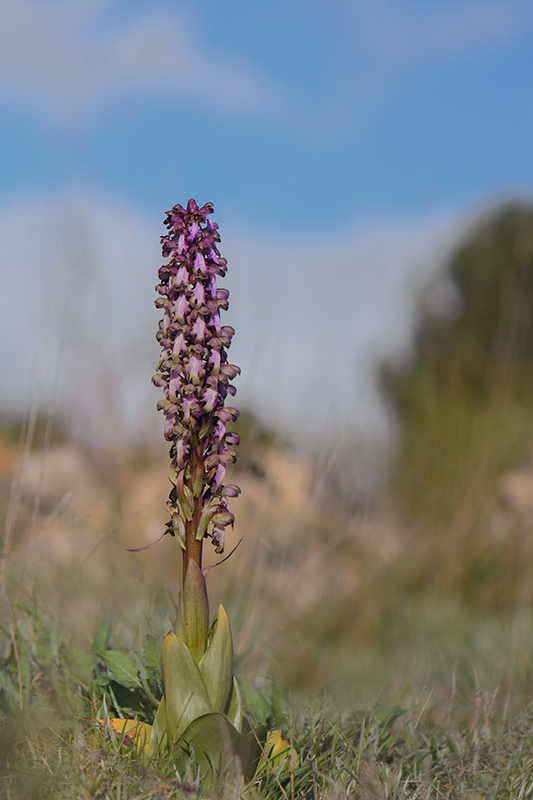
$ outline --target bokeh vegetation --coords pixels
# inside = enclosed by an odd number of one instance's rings
[[[479,603],[507,610],[522,602],[531,603],[533,586],[528,579],[532,555],[526,523],[518,526],[518,519],[506,526],[499,513],[502,501],[501,477],[510,472],[530,469],[533,440],[533,208],[515,203],[499,210],[476,224],[452,258],[447,274],[456,296],[446,305],[422,311],[409,366],[383,368],[382,383],[398,420],[399,440],[392,469],[393,491],[401,517],[416,528],[416,545],[426,553],[425,577],[447,589],[462,592]]]
[[[424,294],[410,361],[383,367],[381,383],[397,418],[397,435],[388,476],[371,502],[354,501],[336,486],[335,454],[315,458],[291,450],[288,439],[263,429],[250,413],[238,420],[243,440],[236,481],[244,492],[234,506],[238,521],[228,549],[244,539],[226,563],[206,573],[213,607],[223,601],[232,621],[238,666],[252,720],[282,727],[301,757],[297,767],[272,770],[246,789],[227,786],[226,797],[269,798],[494,798],[533,798],[533,633],[532,592],[533,470],[530,465],[533,419],[533,208],[515,203],[475,223],[438,278],[448,291]],[[0,426],[0,516],[9,521],[0,592],[0,796],[11,798],[188,798],[211,795],[197,787],[194,774],[177,776],[170,761],[155,768],[142,763],[102,726],[93,726],[87,718],[122,715],[151,720],[158,691],[157,648],[175,614],[180,581],[178,548],[170,536],[146,553],[126,552],[157,538],[166,520],[167,458],[165,443],[117,453],[80,444],[45,417],[22,426],[17,420]]]

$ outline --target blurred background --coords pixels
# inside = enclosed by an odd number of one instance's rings
[[[245,540],[226,565],[209,573],[213,594],[229,605],[247,674],[273,674],[296,688],[331,685],[371,695],[392,680],[387,665],[448,670],[464,652],[491,652],[488,674],[498,672],[494,651],[526,681],[529,675],[533,500],[533,156],[533,3],[528,0],[327,0],[272,0],[268,3],[158,0],[0,0],[0,492],[0,511],[4,524],[1,578],[19,594],[37,589],[82,639],[111,611],[123,635],[133,637],[141,607],[162,620],[177,596],[175,541],[138,555],[125,550],[155,540],[164,526],[167,458],[151,380],[158,358],[154,297],[164,213],[176,203],[213,201],[229,269],[230,309],[224,322],[237,328],[230,359],[243,369],[237,382],[242,434],[235,542]]]

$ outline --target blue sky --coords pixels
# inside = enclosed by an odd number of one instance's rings
[[[170,206],[193,195],[199,202],[212,201],[230,257],[233,320],[244,327],[237,353],[249,370],[241,385],[244,400],[280,422],[319,416],[321,426],[340,414],[349,419],[365,383],[364,370],[373,359],[407,342],[414,315],[409,286],[434,269],[440,253],[465,218],[502,197],[533,195],[533,2],[524,0],[233,0],[171,0],[0,0],[0,219],[2,291],[2,360],[16,380],[2,391],[4,404],[19,404],[41,358],[27,329],[16,349],[10,345],[23,270],[34,321],[40,331],[52,319],[42,398],[49,398],[60,350],[63,396],[69,386],[73,398],[83,393],[79,381],[90,372],[92,386],[102,381],[102,363],[103,330],[121,352],[120,332],[144,354],[137,365],[139,386],[150,372],[151,349],[140,342],[152,321],[140,289],[152,292],[162,216]],[[77,299],[75,225],[83,227],[92,247],[91,291]],[[324,360],[335,365],[339,391],[325,400],[319,369]],[[86,303],[77,328],[81,344],[74,346],[65,306]],[[105,294],[108,286],[134,294],[114,304]],[[155,400],[135,390],[136,416]],[[370,409],[374,402],[371,392],[359,404]],[[95,322],[105,306],[108,326]]]

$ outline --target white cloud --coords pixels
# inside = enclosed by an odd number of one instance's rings
[[[331,229],[302,240],[273,238],[269,241],[225,231],[224,246],[231,268],[233,323],[237,331],[233,356],[243,368],[243,390],[268,419],[277,418],[302,433],[319,432],[327,427],[339,430],[346,423],[354,430],[384,432],[384,412],[376,392],[375,367],[386,357],[402,356],[408,351],[416,315],[417,290],[440,266],[459,229],[456,220],[444,219],[386,222],[341,234]]]
[[[292,92],[292,106],[284,111],[288,134],[300,136],[303,129],[307,139],[321,139],[325,145],[340,137],[356,141],[359,134],[375,122],[397,93],[415,75],[436,67],[440,72],[459,66],[467,74],[470,64],[492,55],[499,57],[498,48],[509,47],[532,33],[533,4],[528,0],[381,0],[279,0],[269,5],[268,29],[273,50],[279,41],[283,48],[289,36],[294,42],[295,68],[288,67],[286,81]],[[308,65],[309,82],[302,77],[301,54]],[[272,30],[280,31],[278,40]]]
[[[85,112],[87,105],[141,92],[149,92],[169,101],[178,96],[189,104],[200,105],[225,113],[251,113],[276,100],[276,91],[251,64],[205,45],[191,18],[181,10],[163,15],[160,10],[150,9],[118,19],[112,17],[114,0],[48,0],[0,0],[0,93],[20,102],[34,104],[69,122]]]
[[[439,251],[453,226],[446,222],[428,221],[416,224],[385,224],[339,237],[334,230],[303,240],[272,238],[264,240],[225,225],[221,249],[231,265],[225,283],[231,292],[228,320],[237,330],[230,357],[244,372],[238,382],[238,404],[258,410],[265,420],[313,438],[325,430],[341,430],[344,424],[367,431],[384,423],[372,378],[375,360],[407,347],[414,320],[414,287],[439,264]],[[155,332],[159,315],[152,305],[160,260],[159,237],[163,225],[135,214],[118,203],[88,194],[39,199],[0,211],[0,269],[4,278],[0,299],[0,337],[4,373],[11,379],[3,382],[0,405],[22,408],[42,363],[43,379],[35,389],[45,410],[52,402],[66,410],[75,430],[85,436],[112,436],[162,427],[154,410],[157,394],[150,381],[158,356]],[[55,398],[53,390],[54,374],[59,356],[61,379]]]
[[[3,379],[0,400],[2,407],[17,411],[35,400],[45,411],[53,405],[67,414],[72,428],[84,438],[122,434],[143,425],[143,402],[151,410],[155,401],[150,386],[151,372],[158,350],[154,337],[158,315],[151,302],[160,258],[157,226],[120,204],[86,192],[75,195],[30,197],[0,211],[0,271],[2,278],[0,297],[0,338],[2,350]]]

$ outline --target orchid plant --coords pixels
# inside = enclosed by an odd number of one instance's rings
[[[156,336],[162,350],[153,383],[164,391],[158,406],[165,418],[164,435],[170,446],[170,493],[167,505],[170,518],[164,531],[174,537],[183,553],[182,585],[175,628],[167,633],[161,649],[161,673],[164,690],[153,724],[131,720],[110,720],[115,731],[133,741],[147,759],[167,751],[181,760],[193,757],[203,774],[219,775],[232,764],[250,781],[265,758],[278,759],[291,748],[276,730],[268,736],[264,725],[252,729],[243,713],[243,699],[234,675],[232,635],[228,617],[221,604],[210,626],[208,597],[202,560],[203,542],[209,538],[218,555],[224,552],[226,527],[233,525],[234,517],[228,507],[228,499],[239,495],[239,487],[224,483],[227,466],[236,462],[239,436],[227,430],[227,424],[238,419],[238,409],[226,405],[227,398],[236,395],[232,381],[240,372],[239,368],[228,361],[227,350],[234,334],[233,328],[221,325],[220,312],[228,308],[229,291],[217,286],[217,278],[226,275],[227,264],[218,251],[218,227],[210,218],[214,207],[209,203],[200,208],[192,198],[185,208],[176,204],[164,220],[169,233],[161,238],[165,263],[159,270],[156,306],[164,312]]]

